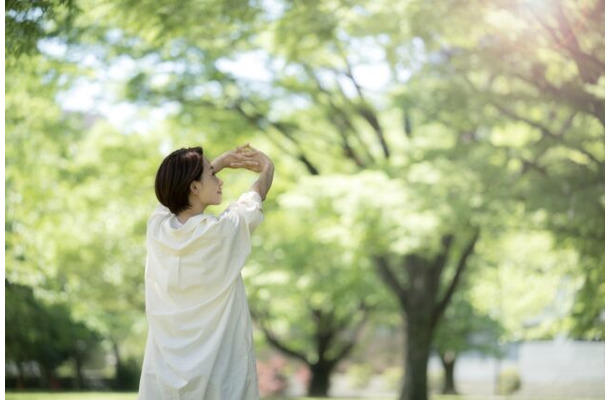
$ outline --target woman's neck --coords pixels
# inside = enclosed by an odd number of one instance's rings
[[[205,207],[204,205],[200,205],[202,206],[191,207],[177,214],[177,217],[179,221],[183,224],[187,222],[189,218],[193,217],[194,216],[199,215],[204,212]]]

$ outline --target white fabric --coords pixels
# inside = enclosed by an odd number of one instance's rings
[[[183,226],[168,209],[162,206],[157,207],[148,221],[147,234],[147,254],[145,278],[146,296],[146,311],[149,327],[139,391],[138,400],[244,400],[259,399],[255,360],[252,341],[252,326],[241,271],[251,250],[251,233],[263,220],[260,194],[251,191],[244,194],[217,217],[207,214],[190,217]]]

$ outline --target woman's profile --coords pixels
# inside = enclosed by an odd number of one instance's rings
[[[160,204],[149,218],[146,238],[147,253],[145,279],[146,313],[149,327],[138,395],[139,400],[242,400],[258,399],[259,395],[252,339],[252,325],[241,271],[251,250],[251,234],[262,221],[262,203],[272,183],[274,171],[273,163],[265,154],[246,145],[227,152],[210,162],[204,155],[201,147],[179,149],[167,156],[160,165],[155,180],[155,191]],[[207,206],[221,204],[223,182],[216,175],[225,168],[244,168],[260,174],[250,189],[218,216],[204,212]]]

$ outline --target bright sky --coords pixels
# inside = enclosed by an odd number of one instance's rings
[[[119,92],[124,81],[149,63],[151,68],[155,60],[151,59],[137,62],[127,56],[119,57],[109,68],[101,62],[101,55],[96,55],[94,50],[76,50],[68,52],[68,47],[63,43],[55,39],[40,41],[39,49],[53,58],[67,58],[95,71],[92,78],[81,78],[76,81],[70,90],[58,94],[57,99],[63,109],[100,114],[122,132],[146,131],[158,124],[170,114],[178,111],[178,104],[170,104],[150,110],[131,103],[119,100]],[[262,91],[266,89],[273,78],[273,71],[269,68],[268,56],[261,50],[241,54],[235,59],[222,59],[217,62],[217,68],[231,74],[255,88]],[[378,47],[364,43],[357,43],[361,57],[366,58],[366,64],[358,60],[352,60],[354,76],[361,86],[372,91],[378,91],[390,82],[390,72],[384,61],[384,54]],[[355,96],[356,92],[349,80],[345,78],[340,83],[348,95]],[[162,84],[166,77],[162,72],[155,76],[153,83]],[[335,78],[329,74],[320,73],[320,78],[323,82]],[[295,99],[286,107],[299,107],[299,100]],[[271,68],[280,68],[279,61],[274,61]]]

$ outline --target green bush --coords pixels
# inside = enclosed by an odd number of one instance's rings
[[[362,389],[366,388],[369,384],[373,375],[373,369],[371,366],[364,364],[355,364],[350,366],[346,372],[350,383],[354,388],[358,389]]]
[[[516,368],[506,368],[501,371],[499,378],[499,394],[504,395],[508,395],[513,393],[520,389],[521,383],[519,373]]]
[[[120,363],[118,367],[114,383],[114,389],[118,391],[133,391],[138,390],[141,370],[141,362],[132,358],[128,358]]]

